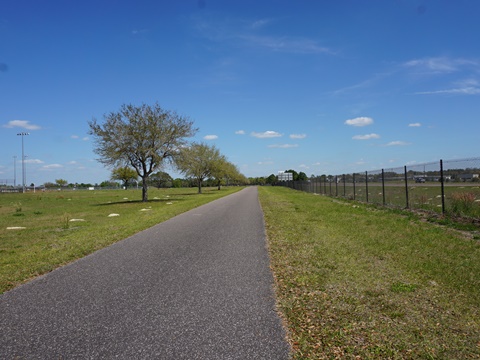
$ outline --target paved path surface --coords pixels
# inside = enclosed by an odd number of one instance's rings
[[[0,359],[276,359],[288,359],[288,346],[284,339],[285,334],[274,308],[273,285],[265,243],[263,216],[258,201],[257,189],[251,187],[183,214],[17,288],[0,296]]]

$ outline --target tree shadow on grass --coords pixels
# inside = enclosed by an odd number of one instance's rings
[[[128,204],[144,204],[159,203],[178,202],[183,201],[185,200],[180,198],[180,199],[175,198],[173,199],[150,199],[146,202],[144,202],[140,199],[141,200],[127,200],[113,201],[105,203],[94,204],[91,206],[107,206],[111,205]]]
[[[208,196],[217,195],[218,190],[203,190],[201,194],[197,192],[193,192],[177,193],[169,195],[167,194],[162,194],[162,196],[170,196],[167,198],[149,198],[147,202],[143,202],[141,199],[137,199],[127,200],[123,199],[116,201],[112,201],[105,203],[95,204],[92,206],[103,206],[125,204],[134,204],[145,203],[143,204],[156,203],[178,202],[185,201],[187,197],[198,196]]]

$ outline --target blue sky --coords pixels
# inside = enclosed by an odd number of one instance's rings
[[[264,176],[291,168],[309,175],[331,174],[387,168],[432,161],[480,156],[480,2],[475,0],[428,0],[234,1],[207,0],[157,1],[43,1],[2,0],[0,11],[0,179],[14,179],[14,155],[17,159],[17,184],[21,178],[21,138],[17,133],[28,132],[24,139],[28,183],[42,184],[60,178],[73,182],[99,183],[110,178],[110,171],[96,161],[87,122],[119,109],[122,103],[142,104],[158,102],[162,107],[190,117],[200,130],[193,140],[213,144],[248,177]],[[172,169],[166,168],[174,176],[179,175]]]

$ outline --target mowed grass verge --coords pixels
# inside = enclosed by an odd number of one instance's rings
[[[227,187],[219,191],[213,188],[203,189],[203,194],[197,194],[197,188],[167,189],[149,189],[149,201],[145,203],[141,202],[141,190],[58,191],[17,194],[0,194],[0,294],[32,278],[50,271],[60,266],[82,257],[186,211],[237,191],[241,187]]]
[[[259,191],[261,204],[265,215],[272,269],[275,277],[278,306],[284,317],[296,359],[480,359],[480,243],[478,238],[467,237],[453,230],[424,222],[413,215],[398,214],[392,211],[292,190],[281,187],[261,187]]]

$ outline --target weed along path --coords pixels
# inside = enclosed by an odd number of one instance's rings
[[[187,212],[30,282],[0,296],[0,359],[88,358],[161,359],[287,359],[289,349],[280,320],[276,312],[268,254],[266,249],[263,216],[258,200],[257,188],[251,187]]]

